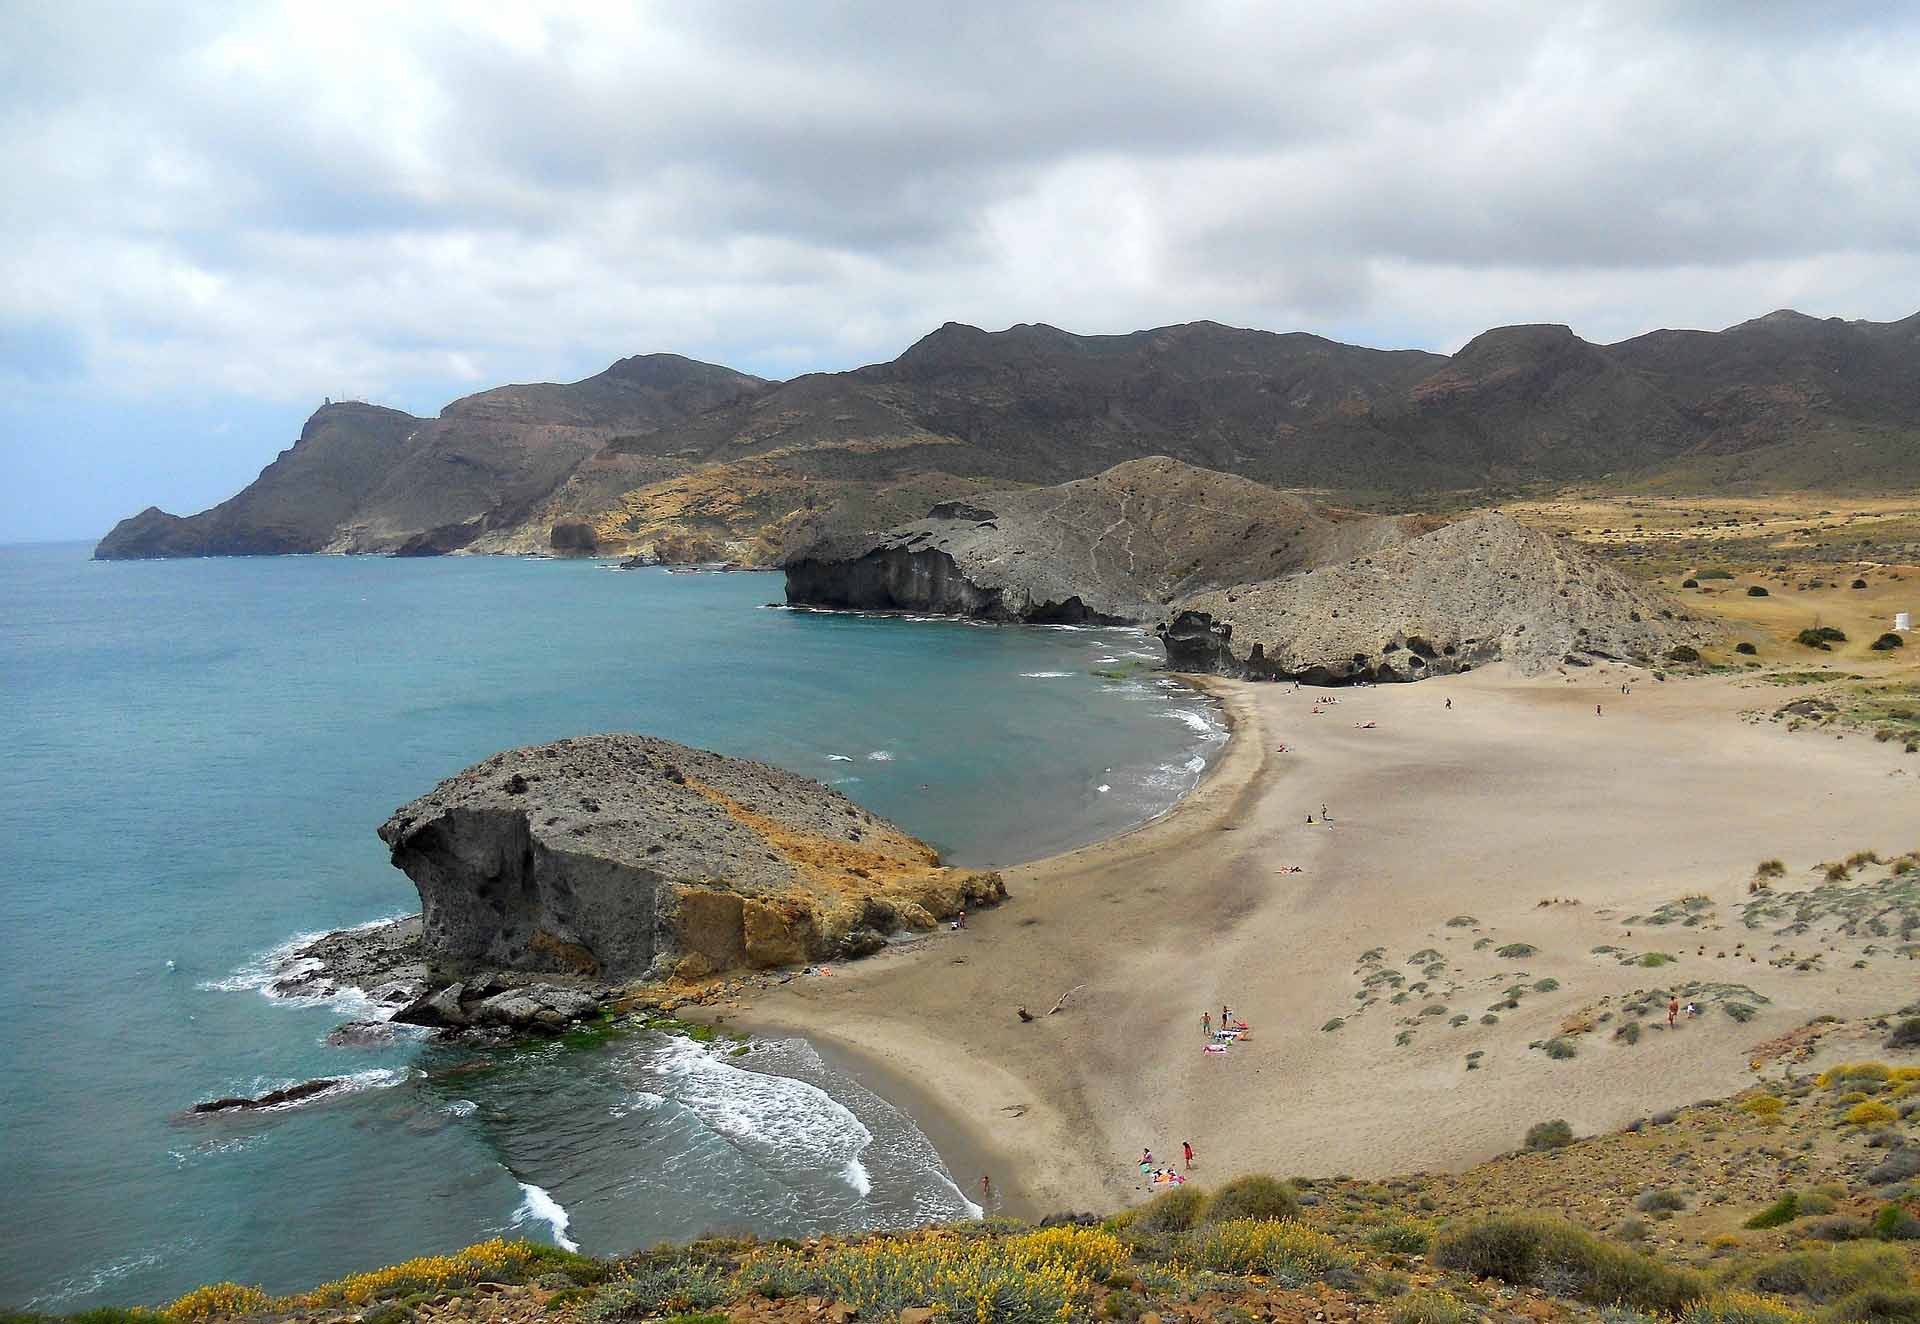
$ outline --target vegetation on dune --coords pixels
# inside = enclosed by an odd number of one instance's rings
[[[1609,1241],[1571,1223],[1541,1216],[1500,1214],[1444,1230],[1434,1241],[1432,1257],[1435,1264],[1518,1285],[1552,1284],[1556,1291],[1596,1305],[1620,1304],[1673,1315],[1706,1293],[1706,1279],[1695,1271],[1674,1267]]]

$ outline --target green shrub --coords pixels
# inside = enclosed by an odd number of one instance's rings
[[[1757,655],[1757,648],[1753,643],[1746,641],[1741,641],[1735,645],[1735,652],[1739,654],[1751,656]]]
[[[1504,959],[1524,959],[1536,955],[1539,949],[1533,945],[1522,942],[1516,942],[1499,947],[1496,951],[1497,956]]]
[[[1635,1199],[1634,1208],[1642,1212],[1676,1212],[1687,1208],[1686,1199],[1677,1192],[1670,1190],[1647,1190]]]
[[[1336,1268],[1351,1269],[1353,1262],[1331,1237],[1294,1221],[1244,1218],[1215,1223],[1189,1235],[1190,1248],[1196,1260],[1207,1269],[1230,1274],[1264,1273],[1286,1287],[1299,1287],[1322,1278]]]
[[[1920,1017],[1910,1017],[1895,1025],[1885,1041],[1885,1047],[1892,1050],[1900,1050],[1920,1048]]]
[[[675,1264],[647,1266],[636,1270],[627,1279],[604,1287],[585,1313],[588,1319],[606,1324],[619,1324],[661,1314],[686,1312],[723,1304],[730,1295],[728,1278],[719,1269],[707,1264],[684,1262]]]
[[[1298,1216],[1300,1206],[1292,1189],[1284,1182],[1269,1176],[1251,1175],[1232,1180],[1218,1189],[1205,1209],[1205,1221],[1213,1223],[1247,1219],[1289,1219]]]
[[[1730,580],[1734,578],[1732,572],[1721,569],[1705,569],[1696,572],[1695,578],[1703,580]]]
[[[546,1313],[555,1313],[572,1305],[591,1300],[597,1295],[598,1289],[590,1286],[573,1286],[556,1291],[547,1300],[543,1308]],[[366,1324],[375,1324],[375,1316],[369,1314]]]
[[[1869,1288],[1846,1296],[1825,1312],[1824,1319],[1835,1324],[1920,1324],[1920,1292],[1910,1289]]]
[[[1396,1220],[1367,1232],[1366,1239],[1369,1245],[1391,1252],[1410,1255],[1426,1253],[1431,1243],[1433,1229],[1425,1223],[1405,1220]]]
[[[1813,1220],[1802,1228],[1801,1236],[1810,1240],[1833,1242],[1856,1241],[1866,1238],[1871,1232],[1871,1225],[1864,1219],[1848,1216],[1836,1216]]]
[[[1472,1312],[1444,1291],[1422,1289],[1411,1292],[1396,1302],[1390,1316],[1393,1324],[1465,1324],[1473,1318]]]
[[[1727,1273],[1727,1283],[1774,1294],[1803,1296],[1822,1304],[1868,1289],[1900,1289],[1907,1285],[1905,1259],[1897,1249],[1884,1245],[1838,1245],[1830,1247],[1807,1247],[1734,1267]]]
[[[1543,1051],[1549,1059],[1562,1060],[1574,1058],[1577,1054],[1577,1049],[1572,1040],[1565,1036],[1556,1036],[1547,1040],[1542,1046]]]
[[[777,1251],[753,1255],[734,1274],[733,1285],[739,1295],[757,1295],[773,1300],[822,1294],[825,1285],[817,1271],[805,1264]]]
[[[1899,634],[1892,632],[1887,632],[1882,634],[1869,646],[1871,651],[1888,651],[1904,647],[1904,641]]]
[[[1920,1239],[1920,1220],[1909,1213],[1900,1205],[1891,1203],[1882,1207],[1873,1218],[1871,1226],[1873,1235],[1881,1240],[1911,1240]]]
[[[1132,1220],[1132,1226],[1148,1233],[1173,1233],[1185,1231],[1199,1221],[1207,1206],[1207,1196],[1198,1188],[1184,1185],[1175,1187],[1160,1194],[1139,1209]]]
[[[1836,1206],[1836,1201],[1826,1193],[1816,1190],[1798,1194],[1798,1214],[1802,1216],[1813,1215],[1831,1214]]]
[[[1780,1196],[1773,1204],[1746,1220],[1743,1226],[1749,1229],[1765,1229],[1780,1226],[1790,1222],[1799,1216],[1799,1199],[1796,1193],[1788,1192]]]
[[[1436,1237],[1431,1259],[1436,1265],[1520,1285],[1538,1286],[1594,1304],[1617,1304],[1672,1315],[1705,1293],[1705,1280],[1695,1271],[1672,1267],[1566,1222],[1539,1216],[1493,1216],[1444,1231]]]
[[[1530,1127],[1524,1136],[1523,1147],[1530,1151],[1539,1151],[1564,1147],[1573,1143],[1574,1138],[1570,1124],[1563,1119],[1556,1119],[1537,1123]]]

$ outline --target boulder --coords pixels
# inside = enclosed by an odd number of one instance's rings
[[[823,785],[780,769],[638,735],[595,735],[504,752],[465,770],[399,810],[378,830],[394,861],[417,885],[423,908],[412,956],[435,959],[457,971],[531,971],[610,981],[644,976],[693,978],[738,968],[764,968],[840,956],[854,928],[925,927],[962,909],[990,904],[1006,894],[998,874],[942,867],[935,851]],[[471,1019],[482,986],[469,984],[418,998],[394,1018],[410,1023],[457,1027]]]

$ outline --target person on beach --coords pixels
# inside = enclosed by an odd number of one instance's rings
[[[1194,1153],[1191,1143],[1187,1141],[1183,1141],[1183,1150],[1184,1166],[1190,1171],[1193,1163]]]
[[[1602,716],[1602,707],[1600,704],[1596,704],[1595,712],[1597,717]]]
[[[1230,1009],[1223,1003],[1221,1015],[1219,1023],[1222,1030],[1230,1028],[1232,1021]]]
[[[1210,1039],[1212,1036],[1212,1024],[1210,1011],[1203,1010],[1202,1022],[1203,1026],[1203,1037]]]
[[[1677,998],[1670,999],[1668,1007],[1668,1022],[1670,1029],[1675,1026],[1680,1008]]]
[[[991,1201],[991,1190],[989,1177],[984,1173],[980,1180],[983,1207]]]
[[[1450,697],[1445,700],[1445,707],[1447,710],[1451,710],[1452,706],[1451,698]]]

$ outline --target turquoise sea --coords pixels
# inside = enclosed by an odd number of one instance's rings
[[[0,1252],[0,1305],[63,1312],[103,1303],[158,1303],[199,1282],[235,1278],[279,1290],[508,1232],[616,1251],[711,1229],[795,1233],[966,1216],[972,1209],[910,1119],[824,1065],[804,1041],[760,1043],[740,1058],[652,1035],[491,1053],[411,1043],[354,1049],[324,1042],[357,1005],[273,999],[262,991],[296,937],[411,911],[418,900],[373,833],[392,808],[496,749],[596,730],[637,730],[776,763],[827,782],[967,864],[1011,864],[1103,837],[1162,811],[1194,783],[1226,735],[1209,702],[1150,673],[1159,648],[1140,631],[1007,627],[785,611],[778,575],[619,571],[588,561],[289,558],[93,564],[86,546],[0,547],[0,1106],[0,1185],[10,1201]],[[320,1076],[347,1077],[341,1091],[276,1113],[187,1121],[188,1104]]]

